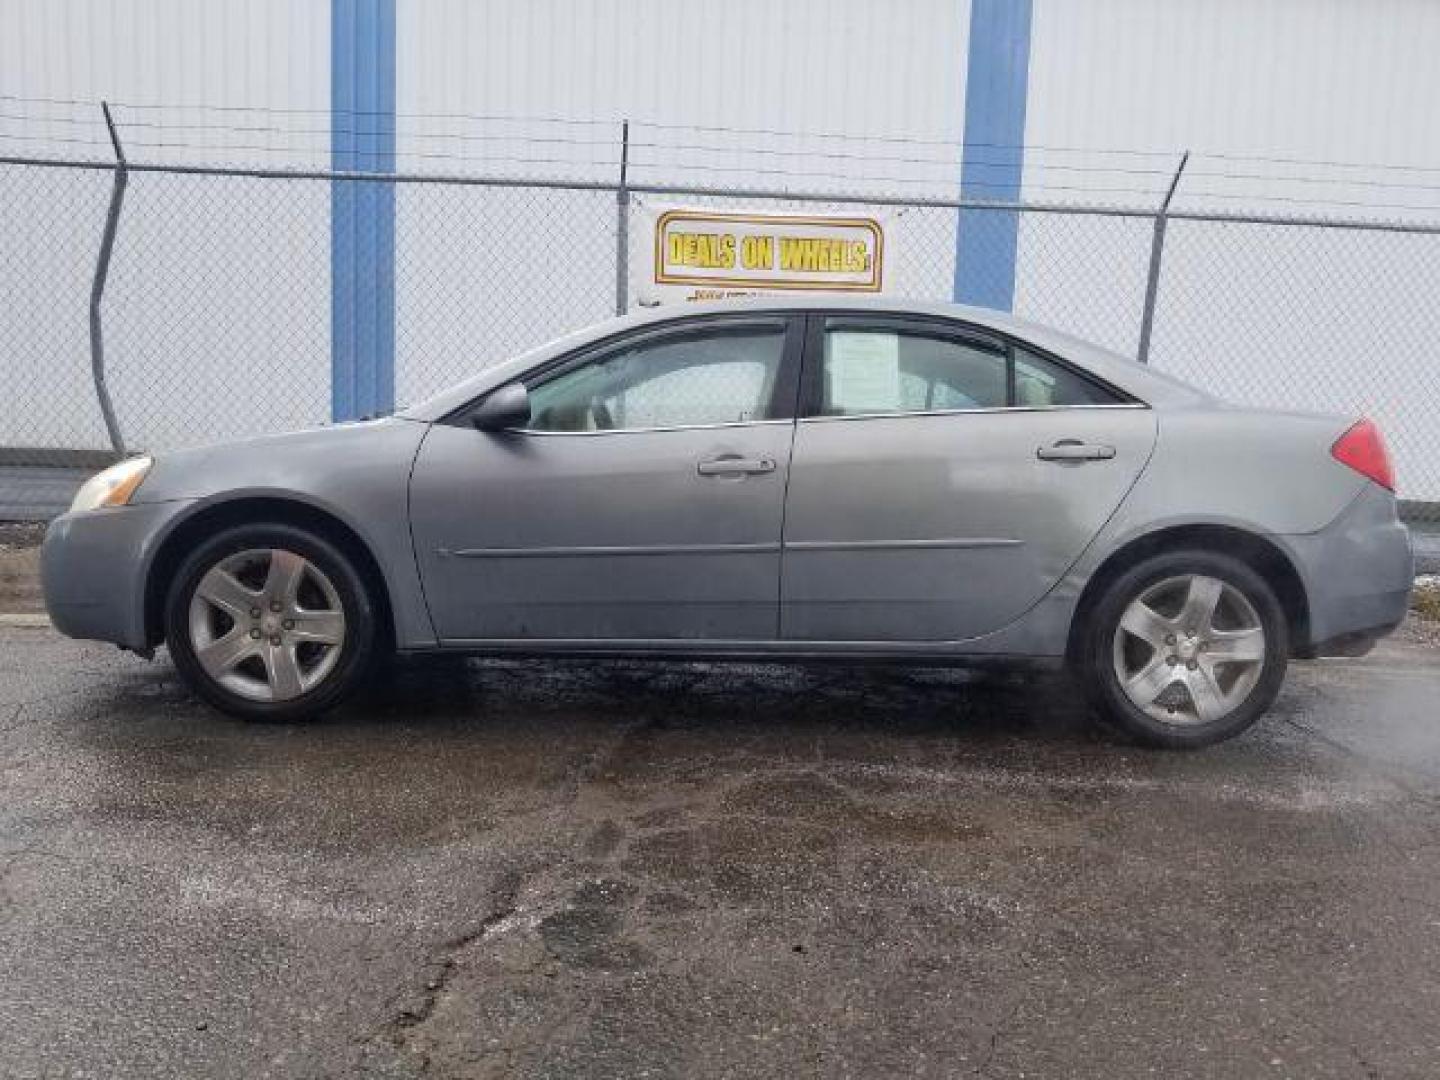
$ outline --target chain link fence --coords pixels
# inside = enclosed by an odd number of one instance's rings
[[[1381,427],[1395,460],[1401,497],[1409,500],[1408,515],[1440,522],[1440,387],[1434,350],[1440,339],[1440,309],[1434,301],[1440,284],[1440,235],[1413,228],[1338,227],[1204,219],[1170,222],[1156,312],[1151,357],[1156,366],[1235,402],[1282,409],[1371,416]]]
[[[0,448],[19,464],[41,464],[57,459],[50,450],[109,447],[91,380],[88,305],[111,185],[109,170],[0,165],[0,336]]]
[[[1387,432],[1411,516],[1440,521],[1440,393],[1430,349],[1440,330],[1440,230],[1422,225],[1175,212],[1157,231],[1158,208],[989,204],[919,198],[610,183],[406,175],[362,178],[336,173],[130,165],[94,336],[91,304],[117,170],[101,162],[50,162],[0,158],[0,518],[25,516],[26,485],[55,468],[94,468],[114,455],[98,394],[97,358],[126,449],[155,451],[330,422],[336,310],[331,297],[331,201],[336,184],[394,184],[394,373],[396,402],[412,402],[529,347],[614,314],[619,280],[638,280],[642,256],[623,240],[621,203],[631,210],[649,200],[706,208],[884,214],[887,291],[915,299],[948,300],[954,290],[957,228],[962,214],[1009,214],[1018,220],[1014,311],[1135,357],[1139,353],[1152,263],[1157,266],[1148,361],[1237,403],[1374,416]],[[968,261],[1009,257],[980,248],[961,251]]]
[[[396,312],[395,401],[416,402],[523,350],[611,316],[615,311],[617,221],[614,191],[424,184],[399,184],[396,209],[395,308]]]
[[[321,424],[330,418],[330,193],[325,181],[165,173],[134,173],[125,195],[104,302],[105,373],[121,432],[131,450],[157,450]]]

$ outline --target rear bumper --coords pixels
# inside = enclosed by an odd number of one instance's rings
[[[1295,643],[1297,656],[1361,655],[1376,641],[1396,628],[1406,616],[1414,574],[1414,560],[1408,531],[1397,518],[1395,496],[1376,485],[1368,483],[1351,503],[1332,523],[1314,534],[1284,537],[1304,582],[1309,603],[1309,640]]]
[[[148,647],[145,620],[145,587],[153,556],[173,520],[185,507],[183,501],[110,508],[62,515],[50,524],[41,551],[41,581],[47,610],[54,627],[67,636],[111,642],[138,651]]]

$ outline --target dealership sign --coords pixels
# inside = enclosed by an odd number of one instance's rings
[[[721,211],[692,208],[654,206],[637,200],[631,242],[638,244],[639,281],[632,279],[631,302],[648,307],[664,302],[722,299],[727,297],[789,293],[795,291],[878,293],[884,282],[885,237],[881,220],[872,217]]]

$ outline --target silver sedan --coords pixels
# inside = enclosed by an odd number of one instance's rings
[[[1382,439],[1368,421],[1241,409],[1085,342],[993,312],[900,301],[757,300],[653,311],[609,322],[545,346],[388,418],[126,461],[92,479],[48,533],[42,559],[47,606],[58,629],[149,655],[162,642],[198,695],[234,715],[277,721],[311,716],[356,692],[382,652],[1069,665],[1100,714],[1149,744],[1198,747],[1248,727],[1277,696],[1290,658],[1362,653],[1404,618],[1413,564]]]

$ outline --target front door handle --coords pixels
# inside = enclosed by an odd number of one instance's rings
[[[770,473],[776,470],[776,462],[771,458],[765,457],[753,459],[734,457],[722,457],[699,462],[696,467],[700,476],[741,476]]]
[[[1077,440],[1067,439],[1056,442],[1053,446],[1037,448],[1036,455],[1040,460],[1064,462],[1082,462],[1113,459],[1116,455],[1114,446],[1084,443]]]

